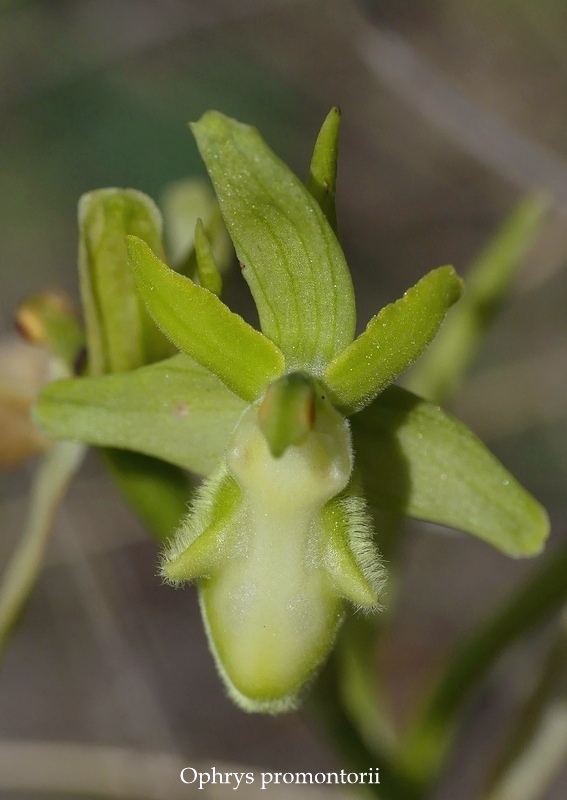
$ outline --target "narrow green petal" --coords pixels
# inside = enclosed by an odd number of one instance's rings
[[[249,402],[255,400],[270,382],[282,373],[285,365],[283,355],[273,343],[234,313],[211,292],[169,269],[140,238],[127,237],[127,248],[139,291],[153,319],[177,347],[213,373],[233,392]]]
[[[215,188],[224,219],[258,308],[262,330],[283,352],[289,367],[320,374],[326,365],[352,341],[355,328],[355,307],[351,278],[340,246],[318,203],[304,186],[268,147],[254,128],[239,123],[217,112],[210,111],[191,127]]]
[[[200,285],[214,294],[220,297],[222,290],[222,279],[214,257],[211,245],[207,237],[202,220],[199,218],[196,223],[195,236],[195,249],[197,265],[197,269]]]
[[[367,497],[372,505],[462,530],[477,536],[511,556],[535,555],[541,551],[549,531],[549,523],[545,510],[514,478],[469,429],[437,406],[395,386],[390,387],[367,408],[351,420],[354,445],[358,465],[363,476]]]
[[[78,440],[94,445],[131,450],[151,455],[202,475],[209,474],[219,462],[229,435],[246,404],[228,390],[211,374],[183,354],[129,373],[92,378],[85,378],[48,384],[41,393],[34,411],[34,421],[50,438]]]
[[[399,300],[383,308],[369,323],[365,331],[329,365],[324,378],[335,405],[347,413],[358,411],[368,404],[419,356],[435,336],[450,306],[459,299],[462,289],[462,283],[452,267],[446,266],[432,271],[425,276]]]
[[[161,230],[162,225],[160,212],[150,198],[135,189],[99,189],[82,196],[79,204],[79,272],[86,327],[89,362],[89,372],[93,375],[130,370],[172,354],[172,347],[150,318],[136,290],[134,279],[128,264],[125,242],[126,235],[133,234],[144,240],[158,255],[162,255]]]
[[[341,119],[341,113],[339,108],[333,107],[327,116],[318,135],[315,145],[306,186],[309,191],[319,204],[333,230],[337,232],[337,223],[335,202],[338,153],[338,138]]]

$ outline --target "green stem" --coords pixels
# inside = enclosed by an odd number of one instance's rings
[[[455,730],[457,715],[483,676],[507,647],[523,636],[567,602],[567,546],[563,546],[550,557],[536,572],[504,605],[473,631],[468,636],[455,650],[445,667],[411,733],[404,749],[404,762],[409,770],[424,786],[430,783],[441,767]]]
[[[312,694],[311,707],[315,717],[344,760],[345,766],[349,771],[366,772],[373,768],[379,768],[380,784],[365,786],[367,796],[375,797],[381,800],[422,800],[423,796],[422,787],[400,769],[394,757],[385,749],[374,746],[371,750],[365,743],[347,715],[340,701],[338,683],[339,671],[333,656],[319,678]]]
[[[548,653],[536,686],[516,721],[505,749],[495,763],[488,784],[489,791],[487,795],[489,800],[536,800],[542,796],[564,765],[567,751],[567,616],[565,616],[555,640]]]
[[[41,569],[55,514],[70,481],[80,465],[86,449],[84,445],[68,442],[58,442],[44,456],[34,480],[27,524],[13,557],[4,573],[0,587],[0,653],[3,651],[9,636],[30,594]]]
[[[459,388],[494,322],[509,292],[513,280],[535,238],[541,231],[550,206],[550,196],[541,192],[534,192],[525,196],[500,227],[472,264],[465,277],[465,291],[461,300],[450,312],[442,329],[430,347],[404,381],[406,387],[428,399],[444,404],[453,397]]]

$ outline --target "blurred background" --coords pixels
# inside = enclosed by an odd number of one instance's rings
[[[507,305],[453,408],[550,511],[553,524],[552,548],[567,537],[567,217],[561,208],[567,200],[567,2],[558,0],[172,0],[2,0],[0,12],[0,334],[11,335],[15,306],[30,293],[60,286],[78,301],[76,203],[82,192],[104,186],[133,186],[158,199],[168,181],[205,172],[186,125],[212,107],[258,127],[274,150],[302,177],[306,175],[314,138],[329,107],[339,105],[343,111],[338,190],[339,228],[358,296],[360,326],[433,267],[451,262],[466,279],[467,266],[500,222],[529,189],[548,187],[557,199],[554,211],[526,260]],[[42,745],[34,757],[60,770],[89,752],[170,754],[171,762],[156,759],[156,787],[181,764],[234,762],[266,769],[314,770],[337,766],[337,759],[305,714],[268,718],[242,714],[225,698],[206,646],[194,592],[162,587],[156,575],[157,549],[90,455],[59,516],[44,573],[0,668],[0,757],[30,759],[22,744]],[[402,595],[389,647],[375,656],[389,677],[392,709],[402,725],[429,675],[455,637],[468,629],[537,564],[510,561],[477,540],[413,522],[404,547]],[[505,658],[476,697],[437,798],[466,800],[477,795],[484,767],[500,743],[533,679],[533,669],[548,634],[543,631]],[[32,466],[16,473],[0,472],[0,564],[7,558],[23,525]],[[244,283],[235,269],[227,279],[226,302],[253,321],[255,315]],[[0,782],[0,798],[36,797],[33,768],[20,793]],[[549,791],[546,800],[561,800],[567,792],[567,773]],[[188,787],[180,794],[176,776],[169,797],[190,796]]]

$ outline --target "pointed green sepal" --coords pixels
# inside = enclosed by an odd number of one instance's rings
[[[211,292],[169,269],[151,250],[146,243],[135,237],[127,237],[129,257],[139,291],[153,319],[177,347],[213,373],[233,392],[250,403],[257,398],[269,382],[280,375],[285,367],[283,355],[273,343],[234,313]]]
[[[416,359],[433,339],[445,317],[447,310],[459,299],[462,289],[462,283],[452,267],[447,266],[431,271],[397,301],[383,308],[368,324],[365,331],[345,350],[333,360],[327,369],[324,378],[334,404],[346,413],[353,413],[365,407]]]
[[[459,529],[479,537],[510,556],[531,556],[541,552],[549,532],[549,521],[545,510],[515,479],[468,428],[440,408],[394,385],[385,390],[371,405],[352,418],[351,425],[358,467],[363,477],[365,492],[370,504],[416,518]]]
[[[210,111],[191,127],[215,188],[224,219],[258,308],[262,330],[284,353],[288,367],[320,375],[326,365],[352,341],[355,328],[355,309],[352,282],[341,248],[319,205],[302,183],[272,152],[254,128],[237,122],[217,112]]]
[[[222,279],[214,257],[211,245],[207,237],[202,220],[198,218],[195,230],[195,248],[197,267],[200,285],[214,294],[220,297],[222,290]]]
[[[160,212],[150,198],[137,190],[108,188],[94,191],[82,196],[79,203],[79,270],[82,300],[85,314],[89,365],[89,372],[93,375],[125,371],[170,356],[173,350],[166,338],[150,318],[136,290],[133,276],[127,261],[125,237],[130,234],[140,237],[159,255],[163,256],[161,237],[162,222]]]
[[[33,415],[35,424],[51,438],[75,440],[98,446],[126,449],[151,455],[201,475],[208,475],[219,463],[229,434],[245,407],[245,403],[227,389],[216,377],[184,355],[180,355],[128,373],[51,383],[40,393]]]
[[[304,373],[296,372],[287,374],[270,384],[258,409],[258,421],[273,456],[277,458],[283,454],[289,445],[299,445],[313,428],[315,420],[316,400],[316,387],[314,381]]]
[[[318,135],[312,157],[309,174],[306,183],[306,187],[319,204],[329,223],[336,234],[337,228],[337,223],[335,202],[338,153],[338,140],[341,117],[341,113],[339,107],[333,107],[327,116]]]

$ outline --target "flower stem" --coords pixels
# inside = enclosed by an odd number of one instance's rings
[[[438,772],[448,750],[456,724],[456,718],[463,705],[486,672],[507,648],[560,608],[567,600],[567,546],[563,546],[549,557],[528,581],[515,592],[501,608],[491,615],[459,644],[446,664],[404,746],[404,761],[409,769],[423,785],[429,784]]]

